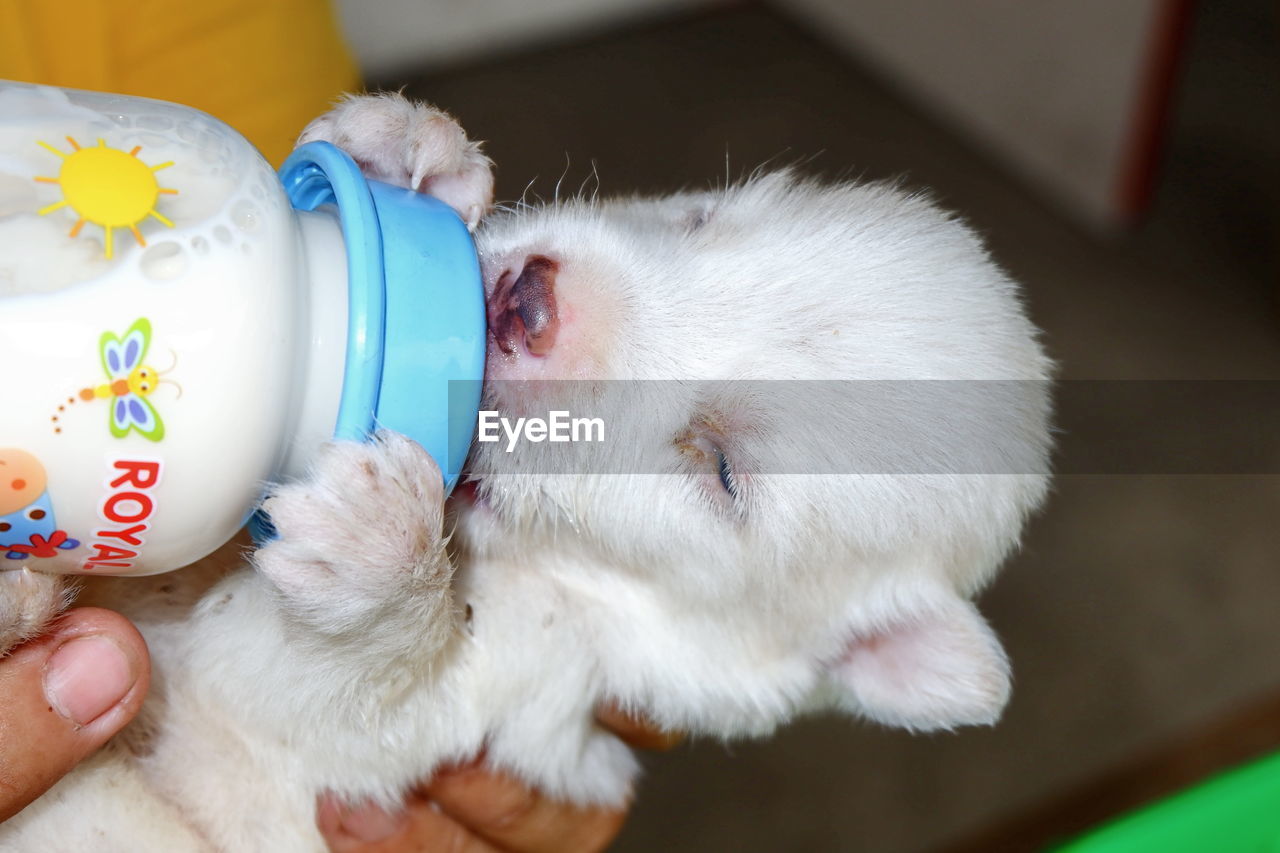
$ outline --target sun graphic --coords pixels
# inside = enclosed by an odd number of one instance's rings
[[[113,257],[113,228],[129,228],[138,244],[145,247],[146,243],[137,225],[150,215],[170,228],[175,224],[154,209],[160,194],[177,194],[178,190],[160,187],[154,173],[173,165],[172,161],[150,167],[137,158],[141,145],[128,152],[107,146],[105,140],[99,138],[97,147],[84,148],[69,135],[66,139],[73,150],[68,154],[42,141],[37,144],[64,160],[58,177],[35,177],[38,182],[60,184],[64,199],[38,211],[41,216],[68,206],[79,216],[69,235],[75,238],[87,221],[103,227],[106,258]]]

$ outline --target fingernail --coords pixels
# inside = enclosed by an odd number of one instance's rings
[[[81,726],[91,723],[122,700],[137,680],[137,672],[126,652],[111,639],[103,636],[85,636],[70,640],[57,649],[47,661],[44,676],[44,689],[47,700],[63,716]]]
[[[399,831],[404,825],[408,816],[402,811],[390,813],[374,804],[367,804],[353,808],[342,808],[340,821],[342,829],[348,834],[361,841],[370,843],[385,840]]]

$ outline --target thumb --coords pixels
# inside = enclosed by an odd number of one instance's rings
[[[149,683],[149,661],[144,639],[122,615],[93,607],[71,610],[52,623],[46,634],[15,649],[9,657],[0,660],[0,822],[12,817],[128,723],[139,710]]]

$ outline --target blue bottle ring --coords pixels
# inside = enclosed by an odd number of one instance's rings
[[[487,334],[483,286],[476,251],[465,225],[448,205],[428,196],[366,179],[350,156],[328,143],[315,142],[296,148],[279,171],[283,186],[294,208],[309,211],[330,203],[336,207],[348,257],[348,336],[343,381],[334,433],[337,439],[364,440],[379,426],[403,433],[421,445],[440,465],[447,495],[458,479],[475,431],[483,377]],[[259,512],[250,521],[256,540],[270,539],[269,524]]]
[[[348,335],[343,382],[335,431],[335,438],[360,441],[372,433],[382,382],[385,342],[386,312],[384,249],[377,212],[368,183],[351,157],[329,143],[315,142],[296,149],[281,168],[280,176],[293,208],[310,212],[327,203],[337,207],[348,258]]]

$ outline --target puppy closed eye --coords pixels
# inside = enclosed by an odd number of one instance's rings
[[[723,448],[723,442],[716,433],[696,432],[691,429],[676,438],[677,449],[690,463],[694,474],[704,481],[708,490],[713,490],[719,498],[735,504],[740,496],[741,480],[735,473],[733,462],[729,455]]]
[[[731,498],[737,499],[738,495],[738,486],[727,456],[721,449],[716,448],[715,453],[718,477],[721,485]]]

